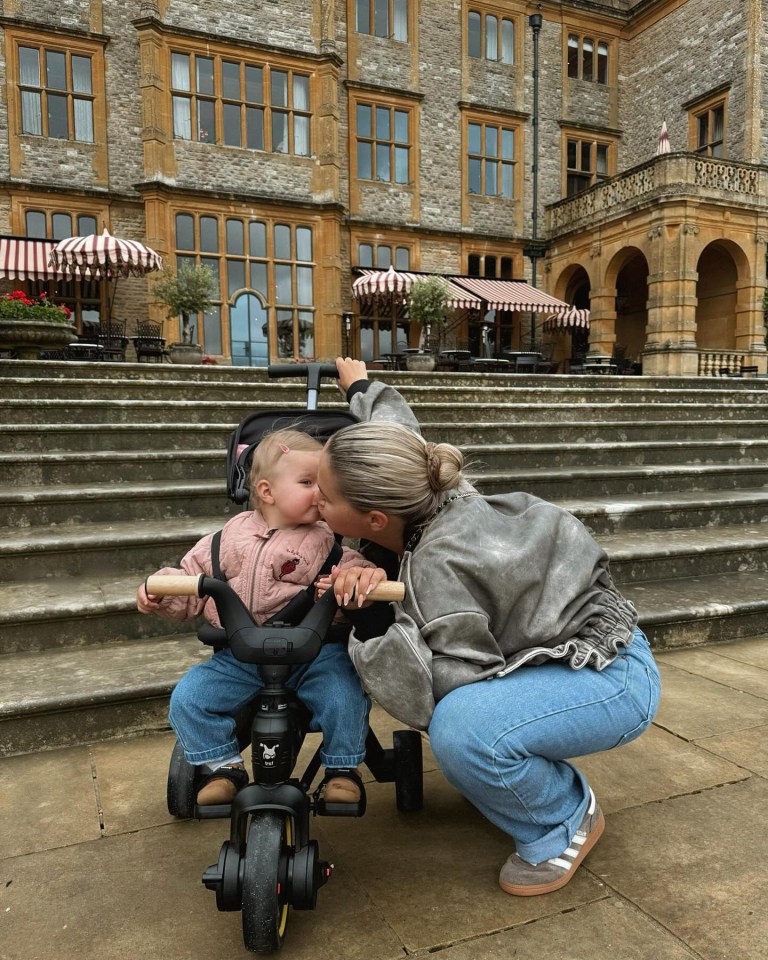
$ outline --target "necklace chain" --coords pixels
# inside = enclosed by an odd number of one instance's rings
[[[411,552],[418,544],[425,530],[434,520],[447,505],[456,500],[479,496],[478,492],[474,490],[466,493],[452,495],[446,498],[428,518],[418,525],[410,537],[405,546],[405,552]]]

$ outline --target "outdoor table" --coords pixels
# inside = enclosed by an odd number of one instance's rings
[[[504,350],[503,357],[513,365],[515,373],[520,372],[536,372],[536,368],[539,361],[543,360],[543,355],[535,351],[518,351]]]
[[[591,374],[606,375],[615,374],[618,369],[618,365],[612,362],[612,356],[608,355],[590,355],[585,360],[583,365],[585,373]]]
[[[93,342],[77,341],[69,344],[67,350],[69,359],[76,360],[102,360],[103,348],[100,344]]]

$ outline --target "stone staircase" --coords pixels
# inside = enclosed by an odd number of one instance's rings
[[[0,514],[0,754],[20,753],[166,728],[167,696],[180,675],[207,653],[186,625],[138,615],[133,602],[138,583],[161,564],[173,564],[200,536],[221,526],[236,508],[225,498],[225,447],[231,429],[244,415],[257,409],[305,407],[301,381],[268,381],[264,370],[214,367],[0,361]],[[415,408],[428,439],[453,441],[464,449],[476,482],[486,493],[520,488],[558,503],[581,517],[609,553],[617,582],[638,607],[641,622],[657,649],[711,643],[764,633],[768,597],[768,380],[748,380],[376,373],[397,385]],[[334,385],[321,390],[321,406],[344,406]]]

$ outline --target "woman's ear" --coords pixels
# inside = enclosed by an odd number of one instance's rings
[[[367,515],[367,521],[372,532],[381,532],[389,525],[389,517],[383,512],[376,510],[371,510]]]
[[[256,492],[261,502],[269,504],[274,503],[274,497],[271,490],[270,482],[266,479],[260,479],[256,486]]]

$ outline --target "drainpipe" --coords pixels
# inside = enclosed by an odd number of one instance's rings
[[[532,31],[533,43],[533,100],[532,123],[533,131],[532,190],[531,245],[523,253],[531,259],[531,281],[533,288],[537,287],[537,259],[545,254],[538,242],[538,180],[539,158],[539,95],[538,82],[539,78],[538,61],[538,47],[539,35],[542,25],[542,14],[531,14],[529,18],[529,25]],[[536,314],[532,311],[531,318],[531,349],[536,350]]]

